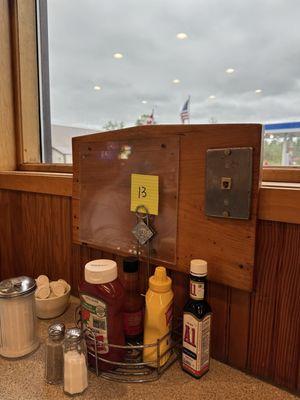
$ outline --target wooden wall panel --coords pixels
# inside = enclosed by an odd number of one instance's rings
[[[164,125],[135,127],[112,132],[101,133],[73,138],[73,215],[73,239],[78,243],[86,242],[92,245],[96,244],[87,237],[81,238],[79,234],[80,219],[85,217],[80,214],[81,192],[81,184],[92,195],[97,189],[97,184],[93,190],[94,181],[103,183],[102,187],[108,190],[107,177],[111,177],[111,172],[96,154],[101,154],[106,151],[110,151],[112,141],[117,146],[110,158],[109,166],[114,172],[115,176],[120,176],[122,171],[121,162],[115,153],[120,141],[132,147],[132,158],[128,159],[126,166],[128,173],[128,180],[122,183],[121,195],[128,199],[130,191],[130,172],[144,173],[145,165],[134,155],[139,154],[138,143],[144,143],[146,147],[155,148],[167,147],[164,141],[179,138],[179,180],[178,203],[177,245],[177,261],[173,263],[165,259],[165,265],[171,269],[183,272],[188,272],[189,259],[194,258],[200,258],[204,253],[209,263],[209,276],[212,281],[248,291],[252,290],[258,196],[260,176],[261,125],[253,124],[227,124],[225,125]],[[251,217],[247,220],[240,220],[228,218],[209,218],[204,213],[206,172],[205,163],[207,149],[216,148],[233,148],[236,147],[253,147],[251,206]],[[130,222],[130,212],[128,208],[118,217]],[[149,164],[154,163],[150,153],[143,156]],[[119,255],[124,255],[129,249],[125,248],[119,250]],[[89,185],[86,181],[86,174],[89,178]],[[99,205],[98,214],[102,211]],[[83,226],[86,219],[82,219]]]
[[[240,369],[245,369],[247,364],[248,347],[249,337],[249,327],[250,305],[250,293],[236,289],[229,289],[230,293],[229,314],[228,319],[229,323],[228,342],[228,356],[227,360],[230,365]]]
[[[277,384],[286,386],[294,391],[297,387],[300,352],[300,231],[299,225],[270,222],[265,221],[259,223],[258,236],[257,263],[256,290],[251,297],[250,336],[250,341],[248,355],[248,369],[254,374],[269,379]]]
[[[227,360],[227,352],[228,330],[228,326],[229,306],[228,301],[229,291],[229,287],[220,284],[214,283],[209,284],[208,300],[211,306],[213,314],[212,321],[212,332],[211,336],[212,346],[212,356],[218,360],[226,362]]]
[[[280,223],[268,222],[261,222],[258,227],[256,271],[255,282],[256,291],[251,296],[251,312],[250,319],[251,323],[250,332],[248,367],[250,371],[259,376],[266,378],[271,378],[272,374],[273,364],[272,356],[273,350],[274,326],[277,309],[276,300],[277,284],[278,262],[282,248],[283,227]]]
[[[71,212],[71,203],[69,198],[22,192],[8,191],[0,190],[0,236],[2,239],[0,245],[1,262],[0,277],[2,279],[12,276],[12,270],[14,275],[26,274],[35,277],[42,273],[46,273],[53,279],[60,277],[70,281],[71,267],[71,228],[70,224]]]
[[[209,299],[213,312],[212,351],[213,357],[295,391],[300,389],[300,275],[300,226],[291,224],[266,221],[259,221],[257,235],[255,290],[252,294],[209,281]],[[83,277],[84,264],[91,259],[102,257],[115,258],[120,269],[122,262],[122,257],[100,251],[89,247],[71,244],[71,198],[5,190],[0,190],[0,279],[14,275],[25,274],[36,276],[41,273],[47,273],[52,280],[62,277],[71,283],[75,295],[78,283]],[[172,278],[175,297],[174,315],[176,321],[181,315],[182,309],[187,299],[188,287],[188,275],[174,271],[169,271]],[[141,291],[144,291],[146,282],[146,265],[142,264],[140,274]]]
[[[20,208],[18,205],[20,198],[17,192],[0,191],[0,278],[6,277],[16,273],[17,269],[18,261],[18,249],[15,248],[15,237],[16,233],[15,226],[19,216],[18,212]],[[24,253],[21,250],[20,254]]]
[[[300,230],[298,225],[288,224],[284,225],[284,237],[282,249],[279,260],[277,275],[276,308],[274,330],[274,339],[273,343],[274,351],[273,359],[274,371],[272,377],[277,384],[281,385],[288,384],[289,387],[293,388],[297,386],[298,372],[298,362],[300,358],[300,261],[299,257],[300,247]]]

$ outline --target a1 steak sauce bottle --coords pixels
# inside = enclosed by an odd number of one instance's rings
[[[190,298],[186,304],[183,311],[183,338],[182,361],[182,369],[196,378],[199,378],[209,370],[210,356],[210,342],[211,320],[211,308],[206,300],[207,294],[207,262],[199,259],[193,259],[190,265]]]

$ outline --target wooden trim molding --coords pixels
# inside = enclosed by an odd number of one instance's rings
[[[270,182],[279,182],[296,183],[300,183],[300,168],[299,166],[297,167],[264,167],[262,173],[262,177],[263,181]]]
[[[36,34],[36,5],[35,0],[27,0],[26,2],[18,0],[11,0],[11,7],[12,34],[13,42],[12,50],[13,58],[14,86],[15,114],[16,127],[17,157],[18,165],[24,162],[33,162],[37,163],[41,161],[40,154],[40,132],[39,109],[38,72],[37,47]]]
[[[1,139],[0,150],[0,170],[14,170],[16,166],[15,137],[14,114],[13,83],[11,52],[11,46],[9,0],[0,1],[0,78],[0,135]]]
[[[260,189],[259,200],[258,218],[262,220],[266,220],[290,223],[300,224],[300,184],[299,187],[292,187],[264,186]]]
[[[39,193],[72,197],[72,182],[73,178],[72,174],[58,174],[52,173],[11,171],[13,172],[0,172],[0,189],[4,189]]]
[[[41,163],[24,163],[19,166],[19,170],[24,171],[28,171],[35,172],[33,171],[41,172],[45,172],[66,173],[72,173],[73,171],[73,165],[71,164],[62,164],[56,163],[58,164],[52,163],[53,164]]]
[[[259,192],[259,199],[258,218],[262,220],[266,220],[290,223],[300,224],[300,184],[292,184],[285,186],[281,183],[274,183],[272,184],[264,182]],[[0,189],[4,189],[40,193],[63,196],[72,197],[72,187],[73,175],[70,173],[52,173],[24,171],[4,171],[0,173]]]

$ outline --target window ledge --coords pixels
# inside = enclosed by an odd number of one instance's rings
[[[73,175],[66,173],[57,173],[35,172],[11,171],[2,171],[0,174],[0,189],[6,189],[11,190],[32,192],[56,195],[72,197],[72,185]]]
[[[258,218],[264,220],[292,223],[300,224],[300,184],[298,183],[263,182],[262,186],[259,193],[259,201]]]

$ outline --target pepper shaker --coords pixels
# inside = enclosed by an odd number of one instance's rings
[[[60,384],[63,380],[63,342],[65,330],[65,325],[62,323],[57,323],[49,326],[48,331],[48,337],[46,343],[46,365],[45,378],[47,383],[54,384]]]

